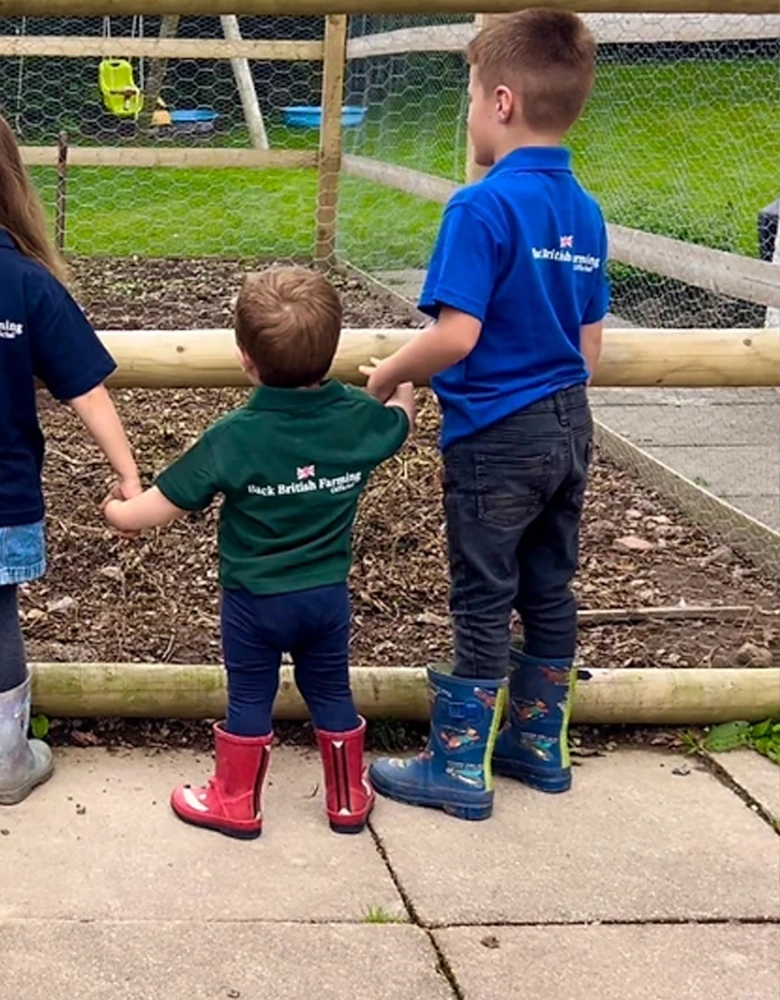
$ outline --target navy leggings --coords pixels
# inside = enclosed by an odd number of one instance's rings
[[[13,585],[0,586],[0,693],[12,690],[26,681],[27,672],[24,647],[18,612],[17,597],[17,587]]]
[[[228,707],[226,730],[241,737],[267,735],[272,730],[272,709],[278,688],[282,653],[291,653],[295,667],[295,680],[308,707],[316,728],[332,732],[345,732],[357,728],[359,721],[349,685],[350,604],[347,585],[341,584],[281,595],[257,596],[245,591],[223,590],[221,615],[223,651],[228,677]]]

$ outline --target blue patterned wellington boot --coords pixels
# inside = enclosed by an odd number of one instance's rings
[[[483,820],[491,816],[494,796],[491,769],[491,759],[506,692],[506,680],[481,680],[458,677],[429,668],[428,679],[431,704],[431,729],[426,749],[415,758],[380,758],[371,765],[369,776],[374,789],[382,795],[402,803],[441,809],[451,815],[468,820]]]
[[[571,660],[541,660],[513,648],[511,655],[508,720],[497,738],[493,758],[493,768],[496,774],[516,779],[540,791],[555,793],[567,791],[572,784],[568,742],[568,729],[575,674]]]

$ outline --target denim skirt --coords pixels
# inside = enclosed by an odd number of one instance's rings
[[[46,564],[44,522],[40,521],[34,524],[18,526],[0,527],[0,586],[15,585],[36,579],[45,573]]]

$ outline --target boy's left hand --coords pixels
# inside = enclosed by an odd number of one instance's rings
[[[360,373],[367,377],[366,391],[381,402],[386,403],[393,395],[397,389],[399,383],[393,379],[391,370],[387,362],[376,358],[372,357],[369,364],[359,366]]]

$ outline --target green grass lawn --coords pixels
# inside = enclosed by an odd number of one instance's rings
[[[610,221],[752,255],[756,252],[756,211],[780,194],[777,160],[780,84],[775,63],[769,60],[602,65],[594,97],[571,139],[577,170],[585,185],[600,198]],[[317,177],[313,170],[278,171],[79,168],[69,172],[67,249],[77,253],[163,255],[307,256],[312,252]],[[462,178],[465,159],[462,93],[452,83],[433,93],[407,87],[402,94],[372,105],[365,127],[345,133],[346,150],[456,179]],[[347,259],[367,268],[422,266],[436,232],[441,207],[348,177],[342,184],[339,237],[340,250]],[[316,145],[317,134],[287,131],[277,120],[269,122],[272,146],[286,148]],[[34,173],[49,209],[53,203],[54,171],[39,168]],[[245,141],[240,132],[219,138],[222,145]]]

